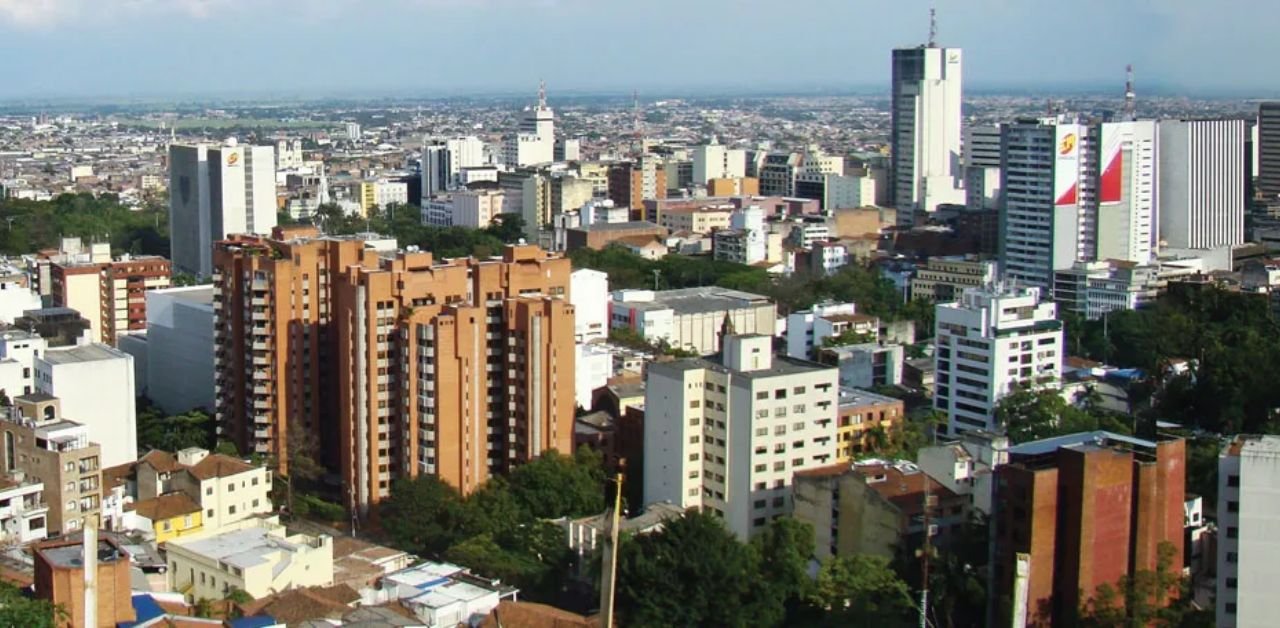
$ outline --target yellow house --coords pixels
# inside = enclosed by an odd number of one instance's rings
[[[149,499],[138,501],[125,509],[132,508],[133,515],[150,521],[158,544],[174,539],[197,535],[203,531],[202,507],[184,492],[171,492]]]

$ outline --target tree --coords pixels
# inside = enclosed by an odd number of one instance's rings
[[[1035,388],[1025,383],[1018,386],[997,403],[994,413],[996,424],[1003,426],[1012,442],[1022,443],[1060,435],[1101,429],[1121,433],[1133,433],[1128,424],[1113,415],[1098,410],[1090,411],[1075,407],[1066,401],[1058,390],[1051,388]]]
[[[827,560],[820,569],[809,601],[814,608],[826,611],[814,624],[828,626],[902,626],[911,621],[914,606],[910,590],[905,582],[899,578],[889,566],[889,559],[880,556],[860,555],[838,556]]]
[[[601,454],[584,446],[571,458],[551,450],[512,471],[509,478],[512,495],[525,511],[537,518],[578,517],[598,514],[604,511],[604,479]]]
[[[691,511],[681,517],[667,521],[661,531],[622,540],[619,550],[616,607],[620,620],[629,626],[767,626],[777,624],[782,618],[782,609],[767,593],[768,584],[760,576],[760,558],[752,548],[739,542],[713,514]]]
[[[460,525],[463,519],[461,499],[454,488],[433,475],[420,475],[413,478],[400,478],[393,482],[390,496],[378,504],[383,527],[395,547],[414,553],[438,556],[458,540]]]
[[[770,585],[768,590],[775,604],[783,605],[791,615],[811,595],[812,581],[808,574],[808,563],[815,550],[815,537],[812,525],[790,517],[782,517],[775,520],[752,540],[751,544],[761,559],[761,578]]]
[[[1150,626],[1169,627],[1212,625],[1212,621],[1205,625],[1206,615],[1193,608],[1189,580],[1182,576],[1177,548],[1170,542],[1161,542],[1158,547],[1157,565],[1154,570],[1142,569],[1122,578],[1117,583],[1100,585],[1092,598],[1083,603],[1080,612],[1080,625],[1086,627],[1116,627],[1123,626],[1137,628]]]
[[[295,512],[295,480],[303,482],[310,482],[315,480],[323,474],[323,467],[316,461],[315,456],[319,449],[318,442],[314,434],[295,424],[291,424],[286,445],[287,459],[287,475],[285,476],[287,503],[291,513]]]
[[[53,605],[45,600],[29,598],[19,589],[8,582],[0,581],[0,626],[21,626],[35,628],[53,628],[69,621],[68,614],[63,607]]]

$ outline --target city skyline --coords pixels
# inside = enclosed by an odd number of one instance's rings
[[[886,49],[919,45],[928,40],[928,3],[921,0],[884,7],[861,7],[831,0],[814,0],[783,14],[756,0],[732,4],[718,0],[687,5],[659,0],[632,16],[621,3],[590,3],[583,0],[401,0],[360,4],[347,0],[327,0],[300,5],[290,0],[183,0],[175,3],[152,0],[48,0],[0,0],[0,72],[7,76],[0,100],[49,97],[151,97],[165,95],[438,95],[518,91],[542,78],[559,91],[684,90],[754,91],[812,89],[850,91],[888,83]],[[966,50],[967,82],[977,88],[1122,85],[1124,64],[1136,65],[1140,92],[1267,90],[1280,72],[1234,61],[1280,53],[1280,44],[1263,35],[1268,13],[1280,18],[1280,9],[1257,0],[1234,0],[1209,6],[1185,1],[1120,5],[1093,0],[1075,3],[1069,12],[1046,1],[977,0],[961,11],[956,4],[940,4],[938,44]],[[1070,22],[1093,12],[1109,19],[1090,21],[1088,33]],[[681,43],[673,47],[635,43],[662,40]],[[221,54],[192,54],[191,42],[206,42],[196,48]],[[1089,45],[1063,48],[1068,41],[1089,41]],[[453,62],[432,63],[433,52]],[[58,50],[58,54],[30,54],[34,50]],[[1246,11],[1260,19],[1235,19]],[[86,59],[109,59],[107,64],[86,63]]]

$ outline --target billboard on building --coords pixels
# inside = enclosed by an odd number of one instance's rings
[[[1078,204],[1079,184],[1081,128],[1074,124],[1059,124],[1055,128],[1054,196],[1056,206],[1071,206]]]

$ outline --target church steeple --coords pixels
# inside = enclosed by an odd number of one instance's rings
[[[720,352],[723,357],[726,344],[726,339],[732,336],[736,335],[736,330],[732,319],[729,312],[726,311],[719,334],[719,342]]]

